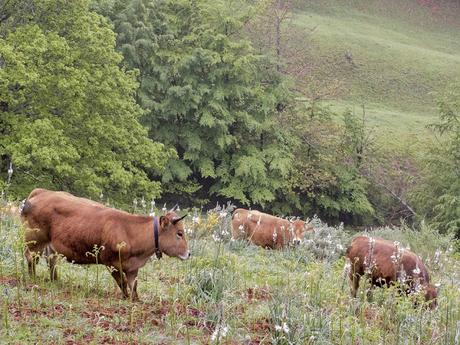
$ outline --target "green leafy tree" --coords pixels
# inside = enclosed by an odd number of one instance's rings
[[[134,98],[137,86],[135,73],[119,68],[123,56],[115,51],[115,35],[106,19],[90,10],[88,1],[41,0],[13,1],[4,2],[2,9],[0,44],[0,162],[1,180],[6,181],[6,166],[13,161],[14,174],[9,191],[22,198],[34,187],[38,186],[66,190],[94,198],[102,192],[116,201],[127,201],[140,194],[159,196],[161,183],[150,178],[161,172],[172,153],[147,137],[147,131],[138,123],[142,112]]]
[[[333,221],[360,222],[364,219],[368,219],[374,214],[374,210],[367,197],[367,182],[361,172],[362,167],[365,161],[369,143],[366,132],[362,124],[356,116],[350,113],[345,113],[343,125],[332,120],[330,111],[323,107],[321,111],[317,111],[315,116],[296,114],[288,122],[291,127],[292,135],[298,139],[295,152],[294,170],[291,175],[289,184],[290,188],[285,193],[287,201],[304,214],[309,215],[317,214],[325,219]],[[281,213],[289,210],[280,208]],[[287,207],[284,205],[276,205],[280,207]]]
[[[422,180],[414,194],[414,199],[419,210],[422,216],[428,218],[441,232],[450,233],[454,233],[460,239],[460,85],[454,85],[445,93],[439,101],[439,107],[440,113],[439,120],[431,126],[437,136],[437,139],[424,161],[425,163],[425,169],[423,172]]]
[[[268,73],[270,62],[254,52],[249,43],[238,34],[244,21],[237,16],[229,14],[224,1],[154,0],[132,0],[121,10],[114,10],[113,18],[118,36],[117,44],[124,56],[128,68],[138,68],[140,87],[136,96],[139,104],[147,111],[142,121],[150,128],[150,137],[177,150],[179,158],[170,159],[167,168],[161,177],[171,194],[189,193],[195,203],[198,197],[206,201],[210,195],[228,198],[244,203],[266,204],[274,199],[276,191],[280,189],[288,175],[292,164],[292,158],[289,141],[277,125],[277,109],[281,109],[287,97],[280,75]]]

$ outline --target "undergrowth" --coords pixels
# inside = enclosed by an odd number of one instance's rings
[[[440,285],[439,306],[435,311],[413,307],[413,298],[400,296],[393,288],[375,289],[369,300],[365,286],[361,287],[356,299],[351,298],[347,279],[344,270],[345,262],[343,254],[353,235],[340,227],[331,227],[314,218],[316,232],[306,238],[300,246],[287,248],[281,251],[265,250],[245,242],[230,240],[231,208],[220,207],[205,213],[190,210],[186,225],[192,258],[184,262],[172,258],[152,259],[139,272],[139,291],[141,302],[132,303],[121,298],[121,294],[110,274],[103,266],[77,266],[59,259],[58,268],[60,275],[58,282],[50,282],[46,264],[41,259],[35,280],[29,277],[23,254],[22,228],[19,220],[0,214],[0,343],[81,344],[201,344],[205,343],[224,344],[459,344],[460,337],[460,256],[454,252],[452,239],[441,236],[424,225],[416,231],[407,227],[370,229],[369,235],[398,241],[421,255],[431,273],[433,282]]]

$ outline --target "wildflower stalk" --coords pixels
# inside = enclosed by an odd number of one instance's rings
[[[95,258],[96,270],[96,289],[97,301],[99,307],[100,298],[99,293],[99,265],[98,258],[101,251],[105,249],[105,247],[103,246],[98,247],[97,245],[94,245],[93,250],[92,252],[86,252],[85,256],[91,256]]]
[[[7,332],[8,335],[9,333],[9,308],[8,297],[5,298],[4,309],[4,326]]]

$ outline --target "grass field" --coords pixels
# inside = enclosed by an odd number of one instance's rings
[[[414,307],[411,298],[398,296],[394,289],[375,289],[370,300],[366,299],[366,287],[362,288],[358,298],[351,298],[344,272],[344,250],[353,236],[340,227],[329,227],[315,219],[317,233],[298,247],[277,251],[265,250],[243,242],[229,240],[230,212],[214,210],[200,218],[188,219],[189,246],[194,256],[188,261],[166,258],[149,262],[139,273],[139,290],[142,302],[134,303],[122,299],[119,291],[106,268],[101,266],[76,266],[63,261],[58,266],[60,281],[49,282],[46,265],[41,261],[35,281],[28,277],[22,252],[24,247],[19,223],[4,215],[0,216],[0,343],[7,344],[282,344],[459,344],[460,337],[460,256],[454,253],[451,239],[439,235],[424,227],[419,231],[385,228],[373,230],[372,234],[399,241],[421,255],[432,273],[433,282],[441,284],[438,309],[434,311]]]
[[[437,116],[436,98],[438,94],[443,92],[448,85],[460,79],[460,34],[459,7],[449,7],[442,5],[438,13],[433,13],[427,8],[412,0],[366,1],[345,1],[327,0],[321,1],[298,2],[294,23],[306,32],[305,42],[315,77],[324,83],[338,81],[341,86],[336,96],[330,101],[340,110],[346,107],[360,107],[362,103],[367,105],[369,122],[379,128],[402,133],[423,131],[424,126]],[[351,54],[352,60],[348,61],[345,56],[347,52]],[[316,28],[312,34],[308,33],[312,28]]]

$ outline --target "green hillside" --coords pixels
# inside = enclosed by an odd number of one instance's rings
[[[294,20],[297,25],[308,33],[305,40],[309,56],[313,65],[313,73],[316,79],[334,81],[341,85],[336,96],[332,100],[332,105],[339,110],[348,107],[361,108],[361,104],[366,104],[368,117],[373,125],[386,128],[396,132],[419,131],[436,116],[436,93],[442,91],[450,83],[460,79],[460,28],[450,17],[457,11],[456,7],[444,5],[436,8],[438,12],[433,13],[431,8],[414,1],[389,1],[382,4],[372,1],[313,1],[306,4],[299,4]]]

